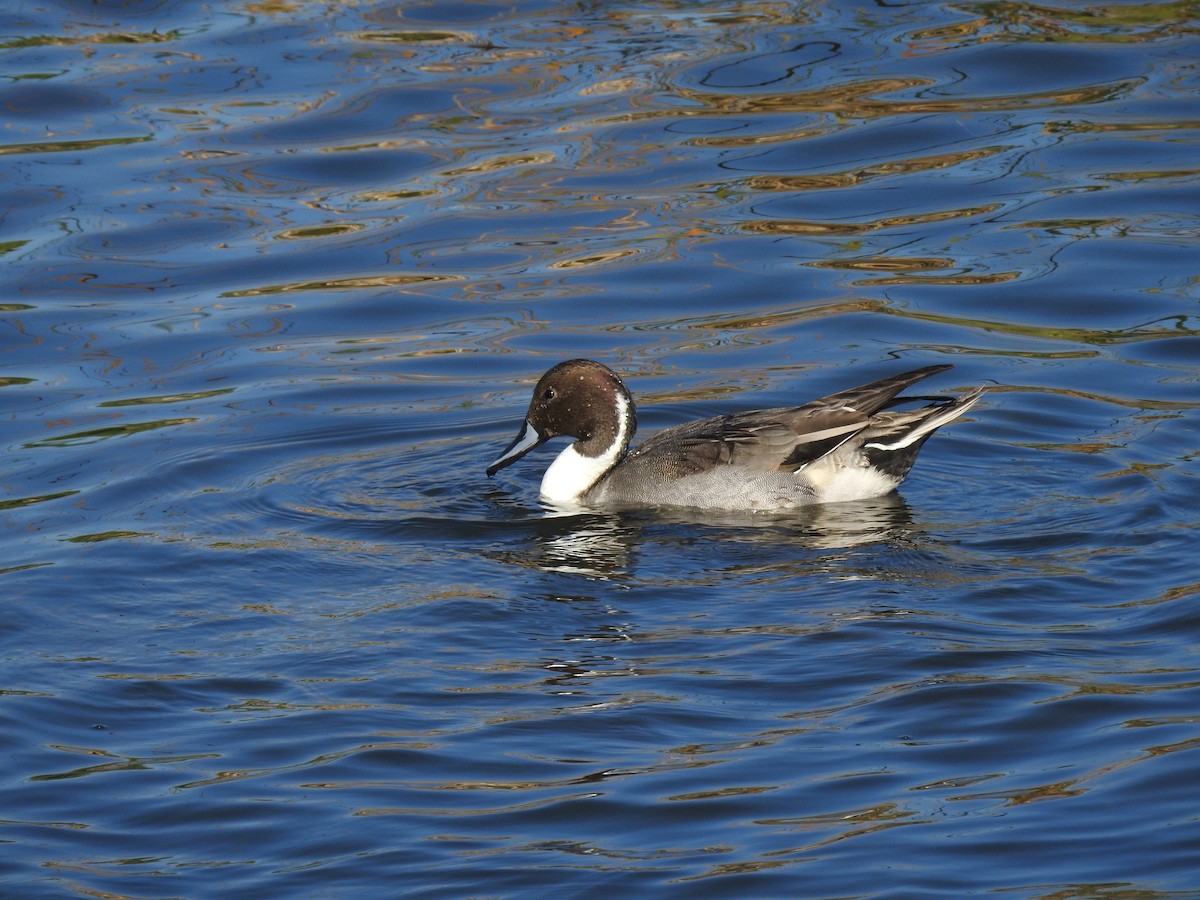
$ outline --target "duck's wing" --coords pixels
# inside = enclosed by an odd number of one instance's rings
[[[683,424],[654,435],[630,454],[623,466],[653,463],[653,467],[666,477],[679,478],[704,472],[720,466],[735,466],[747,472],[775,472],[789,467],[793,469],[832,451],[868,425],[868,417],[856,412],[780,408],[754,411]],[[796,417],[803,411],[803,425]]]
[[[658,433],[638,447],[625,462],[636,467],[648,465],[664,477],[679,478],[704,472],[719,466],[733,465],[747,472],[795,471],[825,456],[870,427],[876,412],[905,399],[897,396],[911,384],[948,369],[951,365],[937,365],[903,373],[815,400],[803,406],[750,411],[682,424]]]
[[[796,411],[813,408],[848,409],[871,415],[896,403],[911,399],[936,399],[923,397],[903,398],[898,396],[902,391],[919,381],[952,368],[952,364],[940,364],[905,372],[820,398],[800,408]],[[935,398],[947,400],[952,398]]]

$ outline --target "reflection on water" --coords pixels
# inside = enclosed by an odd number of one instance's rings
[[[509,548],[493,553],[497,560],[518,566],[605,579],[628,575],[633,556],[649,544],[666,553],[676,540],[716,540],[727,543],[762,544],[779,553],[778,565],[783,569],[805,565],[789,554],[804,550],[840,550],[882,541],[903,543],[911,521],[908,506],[897,493],[871,500],[813,506],[791,513],[665,508],[614,515],[567,513],[550,509],[547,518],[535,526],[526,551]]]
[[[1196,3],[1185,0],[1074,6],[1015,3],[417,3],[159,2],[83,4],[31,0],[0,12],[0,345],[3,440],[0,665],[0,840],[12,851],[1,881],[23,896],[404,895],[919,896],[1196,897],[1196,574],[1198,361]],[[596,357],[629,374],[645,432],[730,410],[785,406],[922,363],[955,362],[947,387],[993,384],[987,409],[928,448],[900,496],[776,515],[649,510],[612,515],[541,510],[532,480],[490,485],[481,473],[539,373],[568,356]]]
[[[793,515],[716,510],[703,514],[685,509],[655,510],[656,520],[688,526],[706,526],[722,530],[722,537],[752,542],[779,543],[810,549],[846,549],[882,541],[901,542],[912,523],[908,506],[900,495],[895,493],[872,499],[834,504],[820,504],[805,508]]]

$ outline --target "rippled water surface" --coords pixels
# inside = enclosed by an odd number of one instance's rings
[[[1032,4],[1013,2],[396,2],[15,1],[0,11],[0,406],[3,412],[0,523],[0,894],[17,897],[892,897],[1197,898],[1200,890],[1200,3]],[[989,386],[983,404],[931,440],[899,495],[778,515],[666,513],[547,515],[536,499],[546,449],[488,481],[482,471],[512,436],[539,373],[567,356],[597,357],[622,372],[638,400],[642,433],[716,412],[786,405],[920,365],[954,362],[933,391]]]

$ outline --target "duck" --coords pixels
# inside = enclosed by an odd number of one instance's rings
[[[590,359],[570,359],[553,366],[539,379],[518,435],[485,471],[489,478],[552,438],[563,436],[575,438],[546,469],[539,489],[542,500],[553,506],[602,508],[685,507],[704,509],[778,511],[818,504],[869,499],[890,493],[904,480],[924,442],[939,428],[962,416],[977,403],[983,392],[980,386],[958,396],[902,396],[902,392],[916,383],[954,367],[948,364],[925,366],[822,397],[799,406],[737,412],[688,422],[659,431],[631,451],[637,420],[634,400],[620,377],[606,365]],[[894,410],[894,406],[914,400],[933,401],[912,410]]]

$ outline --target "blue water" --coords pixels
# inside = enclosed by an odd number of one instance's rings
[[[686,2],[588,3],[17,2],[0,11],[0,434],[0,895],[18,897],[1017,897],[1140,900],[1200,896],[1200,220],[1200,9],[1195,2],[1083,4]],[[638,401],[641,433],[725,411],[787,405],[920,365],[954,362],[934,390],[990,388],[978,408],[931,440],[898,495],[782,516],[654,511],[548,516],[536,498],[547,449],[487,480],[482,472],[513,435],[538,375],[567,356],[597,357],[622,373]]]

